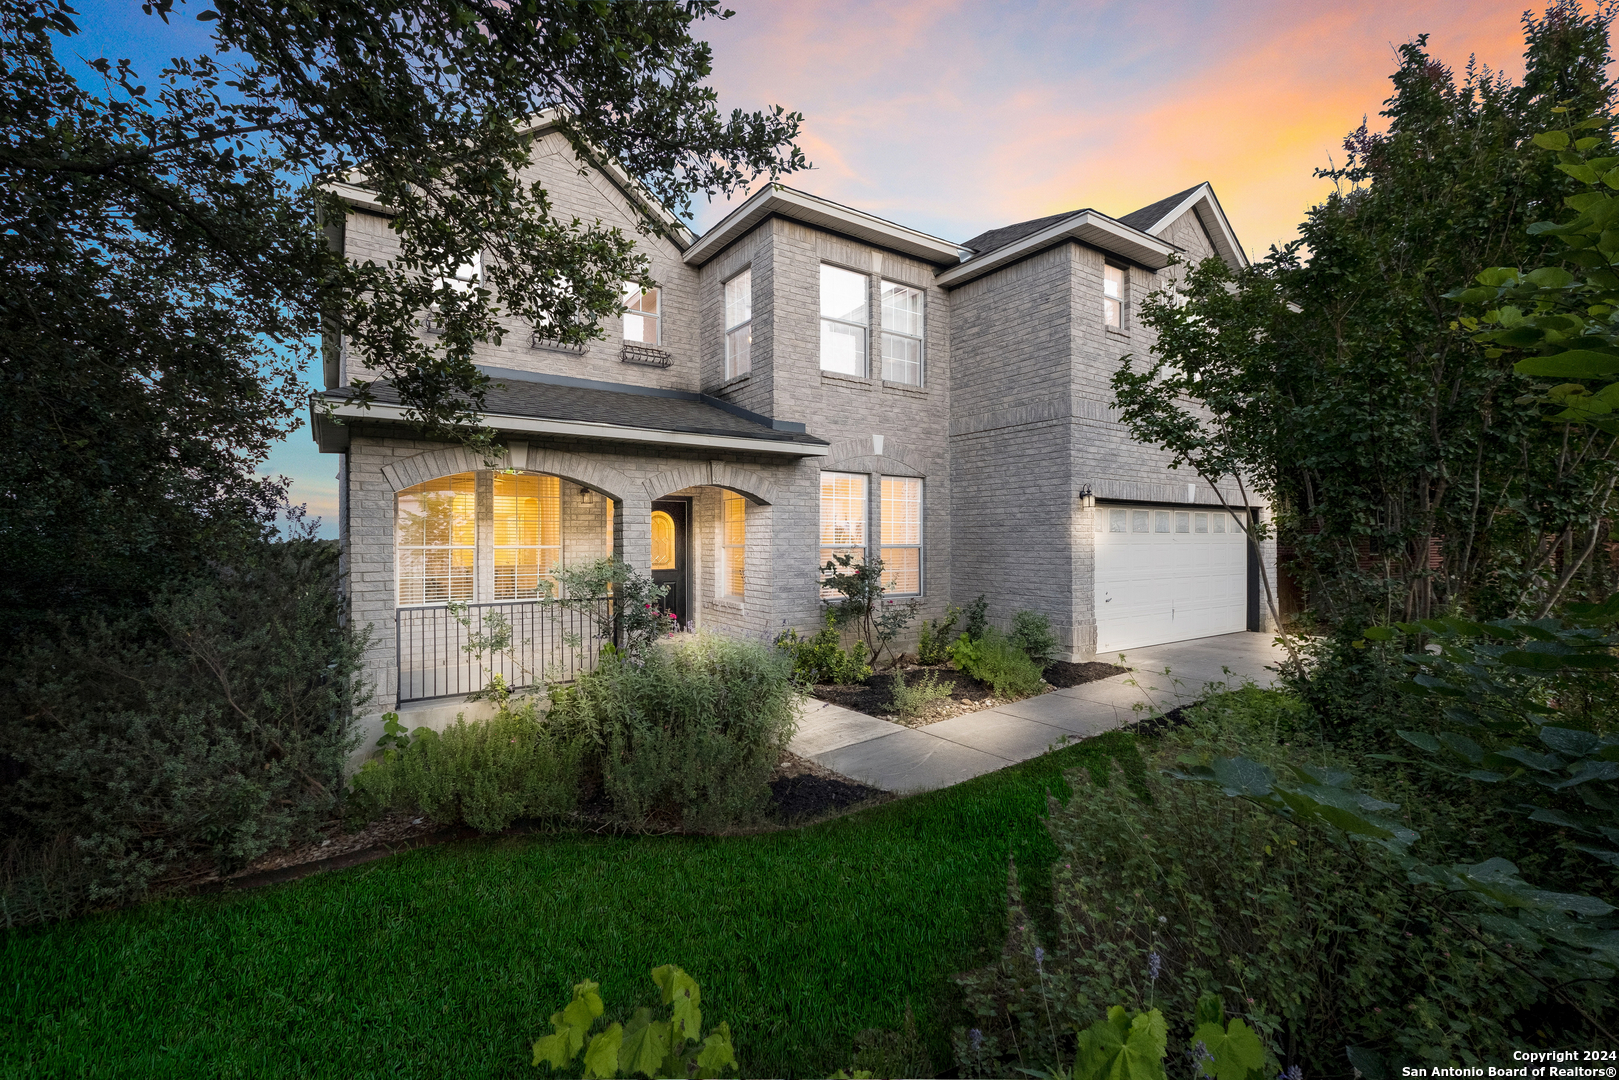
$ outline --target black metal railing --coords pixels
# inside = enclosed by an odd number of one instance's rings
[[[611,626],[611,597],[574,600],[543,600],[398,608],[397,615],[398,703],[467,695],[486,689],[497,674],[511,687],[516,690],[547,682],[569,682],[594,667],[602,646],[613,639],[600,628]]]

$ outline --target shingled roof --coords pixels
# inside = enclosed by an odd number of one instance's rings
[[[1066,219],[1086,212],[1085,208],[1010,225],[986,231],[965,242],[962,246],[969,248],[976,254],[980,255],[996,250]]]
[[[1136,210],[1118,219],[1124,224],[1145,231],[1157,224],[1169,211],[1204,185],[1200,184]]]
[[[756,440],[762,444],[797,444],[809,447],[826,447],[828,443],[805,432],[802,424],[780,422],[750,412],[722,400],[696,392],[643,387],[494,368],[483,369],[497,384],[485,392],[484,421],[498,428],[500,418],[564,421],[640,431],[655,431]],[[399,406],[402,400],[396,388],[383,380],[371,384],[372,399],[381,406]],[[339,406],[354,396],[350,389],[326,390],[323,396]],[[603,430],[602,437],[615,438],[611,430]]]

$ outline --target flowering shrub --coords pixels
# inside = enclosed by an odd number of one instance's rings
[[[852,627],[863,639],[875,664],[898,636],[915,618],[920,606],[919,601],[914,599],[900,605],[886,598],[887,587],[884,581],[884,565],[879,558],[857,563],[851,555],[839,554],[825,564],[825,587],[839,594],[843,599],[825,601],[832,625],[837,628]]]
[[[616,651],[629,657],[639,657],[648,646],[681,630],[676,615],[662,610],[661,603],[670,587],[657,584],[621,559],[609,557],[592,563],[557,570],[557,577],[562,589],[562,603],[576,603],[597,622],[600,635],[605,640],[617,642]],[[615,601],[609,613],[590,601],[609,594]]]

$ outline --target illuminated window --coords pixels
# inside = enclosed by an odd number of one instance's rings
[[[883,280],[881,284],[882,314],[882,379],[921,387],[923,379],[923,293],[917,289]]]
[[[623,286],[622,299],[626,309],[623,319],[623,341],[655,346],[661,343],[661,324],[660,289],[656,288],[644,291],[636,283],[627,283]]]
[[[1108,327],[1122,329],[1125,298],[1126,277],[1123,269],[1107,264],[1104,268],[1103,295],[1102,301],[1104,324]]]
[[[865,556],[867,504],[867,476],[860,474],[821,472],[820,544],[820,565],[823,569],[837,554],[851,555],[857,563]]]
[[[676,570],[676,529],[671,515],[663,511],[654,511],[651,516],[651,561],[653,570]]]
[[[899,595],[920,594],[922,578],[922,479],[884,476],[882,480],[882,504],[880,557],[883,563],[886,589],[891,593]]]
[[[527,599],[551,595],[550,581],[560,558],[560,481],[554,476],[496,474],[493,483],[494,598],[498,600]]]
[[[749,372],[751,368],[751,269],[743,272],[725,283],[724,288],[725,348],[725,378],[730,379]]]
[[[745,503],[744,497],[725,490],[722,494],[720,534],[719,591],[722,595],[740,597],[744,594],[745,576]]]
[[[476,537],[474,473],[466,472],[431,480],[400,491],[397,501],[396,530],[399,605],[437,604],[450,601],[467,602],[473,599]]]
[[[866,354],[869,319],[868,280],[866,276],[825,264],[820,267],[821,370],[863,377],[867,374]]]

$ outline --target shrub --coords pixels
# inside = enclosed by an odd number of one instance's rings
[[[1011,928],[1000,961],[961,978],[980,1036],[975,1047],[955,1038],[964,1075],[1003,1075],[1014,1046],[1037,1060],[1057,1060],[1047,1007],[1059,1031],[1081,1027],[1102,1009],[1155,1002],[1168,1016],[1190,1016],[1202,996],[1219,995],[1261,1035],[1282,1065],[1301,1067],[1305,1075],[1341,1075],[1346,1047],[1379,1048],[1397,1059],[1472,1062],[1501,1055],[1528,1024],[1578,1023],[1550,1000],[1548,990],[1481,932],[1492,917],[1459,894],[1434,889],[1418,900],[1397,859],[1374,845],[1351,845],[1212,786],[1172,780],[1153,768],[1134,781],[1097,785],[1082,771],[1068,775],[1074,793],[1066,805],[1049,799],[1049,828],[1055,847],[1049,944],[1042,945],[1012,876],[1009,885]],[[1189,725],[1166,737],[1156,765],[1168,765],[1213,742],[1243,741],[1251,754],[1282,770],[1294,756],[1323,775],[1343,762],[1329,746],[1276,743],[1266,730],[1303,730],[1298,705],[1282,694],[1250,688],[1189,709]]]
[[[365,697],[356,677],[365,637],[341,626],[336,545],[329,542],[301,540],[257,546],[242,565],[201,574],[139,611],[57,625],[52,638],[6,658],[0,685],[0,765],[14,773],[0,789],[0,828],[40,854],[7,857],[18,870],[6,887],[7,918],[14,922],[81,909],[89,903],[124,902],[204,865],[229,872],[274,848],[303,840],[331,818],[341,791],[344,765],[354,745],[349,718]],[[54,866],[64,837],[74,853],[72,878],[54,884],[30,879]],[[52,897],[47,906],[20,900],[29,895]]]
[[[670,587],[658,584],[615,555],[591,563],[558,569],[557,578],[562,587],[562,604],[575,606],[596,622],[598,635],[608,641],[617,641],[619,650],[634,656],[680,629],[675,614],[662,610],[661,603]],[[593,601],[609,594],[616,601],[609,609]]]
[[[759,643],[700,633],[678,636],[636,658],[606,655],[595,670],[581,676],[575,685],[555,691],[550,718],[589,733],[600,747],[603,783],[618,821],[639,827],[655,816],[674,816],[689,829],[719,828],[758,820],[770,801],[769,779],[796,727],[796,691],[788,654]]]
[[[987,616],[988,602],[985,594],[981,594],[966,609],[964,631],[971,640],[977,641],[983,637],[989,626]]]
[[[903,718],[908,718],[918,715],[932,703],[950,697],[952,688],[940,682],[936,673],[928,672],[913,686],[907,686],[902,671],[895,669],[892,677],[890,706],[895,714]]]
[[[864,641],[858,641],[847,651],[841,647],[838,633],[828,616],[827,624],[822,630],[807,638],[801,638],[793,627],[783,631],[774,641],[775,646],[791,657],[795,679],[806,684],[824,683],[842,685],[860,684],[872,674],[869,651]]]
[[[501,832],[519,817],[540,817],[568,813],[576,807],[585,740],[579,732],[568,732],[540,717],[533,700],[503,703],[494,718],[468,722],[463,716],[441,733],[419,727],[401,749],[398,735],[384,735],[395,744],[364,764],[352,781],[356,797],[372,808],[418,811],[441,824],[466,824],[485,833]]]
[[[961,615],[960,609],[952,605],[942,620],[925,620],[920,628],[918,648],[918,662],[924,665],[936,665],[945,663],[949,658],[949,646],[953,638],[956,625]]]
[[[575,985],[570,1003],[550,1018],[554,1031],[533,1043],[533,1067],[548,1064],[552,1070],[564,1068],[583,1052],[584,1076],[602,1078],[642,1076],[675,1077],[716,1077],[730,1075],[738,1068],[728,1023],[720,1022],[705,1038],[701,1032],[701,993],[697,982],[674,964],[653,969],[650,976],[659,988],[662,1004],[671,1008],[668,1021],[653,1020],[650,1009],[638,1008],[627,1024],[612,1023],[592,1036],[591,1031],[605,1010],[597,982],[587,981]]]
[[[826,574],[824,587],[841,595],[841,600],[825,602],[829,624],[838,628],[850,626],[863,638],[875,663],[916,616],[921,601],[914,599],[899,605],[886,598],[887,587],[882,560],[876,558],[857,563],[851,555],[839,554],[822,567]]]
[[[1051,629],[1049,617],[1045,614],[1026,609],[1016,612],[1009,639],[1012,644],[1023,651],[1035,665],[1043,671],[1051,662],[1056,652],[1058,641]]]
[[[951,659],[963,672],[991,687],[998,697],[1013,699],[1026,697],[1040,692],[1044,685],[1041,669],[997,630],[987,627],[980,638],[976,640],[964,634],[950,648]]]

